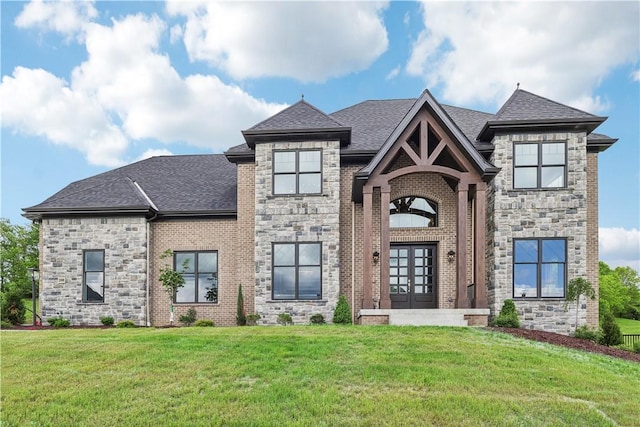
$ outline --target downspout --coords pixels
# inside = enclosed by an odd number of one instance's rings
[[[145,306],[145,322],[147,327],[151,327],[150,316],[150,276],[151,270],[150,266],[151,238],[151,234],[150,223],[158,218],[158,208],[142,188],[136,181],[132,181],[134,185],[153,209],[154,215],[146,220],[146,274],[145,299],[146,297]]]
[[[356,320],[355,313],[355,202],[351,202],[352,207],[351,218],[351,291],[352,313],[352,321],[355,325]]]

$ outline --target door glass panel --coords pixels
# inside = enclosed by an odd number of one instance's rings
[[[407,266],[408,264],[408,259],[406,258],[400,258],[399,261],[399,265],[402,266]]]
[[[398,268],[390,268],[390,274],[396,276],[398,275]]]
[[[415,252],[415,256],[418,257],[422,257],[424,254],[424,250],[422,249],[416,249]]]
[[[423,286],[415,286],[414,288],[414,292],[417,293],[423,293]]]
[[[399,280],[399,284],[400,284],[404,285],[408,283],[407,277],[399,277],[398,280]]]
[[[407,286],[400,286],[400,293],[402,294],[406,294],[407,292]]]
[[[396,249],[391,249],[390,252],[390,257],[398,257],[398,250]]]
[[[398,264],[398,259],[396,258],[390,258],[390,266],[397,266]]]
[[[397,294],[398,292],[398,287],[396,286],[390,286],[390,293]]]
[[[408,257],[408,249],[402,249],[398,250],[398,253],[400,257]]]
[[[424,262],[424,259],[422,258],[417,258],[414,260],[414,264],[417,266],[422,266]]]
[[[424,277],[422,276],[416,276],[414,280],[414,283],[418,285],[420,285],[424,283]]]
[[[414,270],[414,272],[416,276],[420,275],[420,276],[424,275],[424,268],[420,267],[416,267]]]
[[[390,278],[390,284],[395,285],[399,284],[398,283],[398,277],[392,276]]]
[[[407,275],[408,273],[408,269],[406,268],[399,268],[398,271],[399,269],[399,274],[402,275]]]

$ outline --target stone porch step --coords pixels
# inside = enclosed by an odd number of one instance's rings
[[[489,309],[382,309],[370,310],[360,310],[359,316],[387,316],[389,325],[416,326],[468,326],[468,322],[465,318],[465,315],[480,316],[489,315]]]

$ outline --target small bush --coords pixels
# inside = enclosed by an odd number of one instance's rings
[[[110,326],[114,325],[115,322],[113,317],[110,316],[100,317],[101,324],[106,326]]]
[[[633,351],[636,353],[640,353],[640,342],[635,342],[633,346]]]
[[[61,327],[61,328],[70,326],[70,321],[59,316],[59,317],[48,318],[47,321],[52,327]]]
[[[323,315],[319,313],[315,314],[310,317],[311,324],[324,324],[326,323]]]
[[[601,333],[597,330],[590,329],[587,325],[583,325],[578,327],[573,335],[576,339],[577,338],[594,342],[599,342]]]
[[[20,291],[11,289],[1,294],[2,299],[1,306],[0,318],[14,325],[18,325],[23,323],[26,310]]]
[[[258,314],[250,314],[246,316],[246,325],[250,326],[254,326],[258,323],[256,322],[262,317]]]
[[[494,319],[493,325],[498,327],[513,328],[519,328],[520,324],[516,309],[515,304],[512,300],[508,299],[504,301],[504,302],[499,314],[495,320]]]
[[[117,326],[119,328],[135,328],[136,326],[134,322],[130,320],[123,320],[119,322],[118,321]]]
[[[279,314],[277,319],[277,323],[283,325],[292,325],[293,323],[291,315],[290,315],[287,313],[283,313]]]
[[[214,321],[209,319],[200,319],[196,321],[195,321],[193,325],[197,327],[214,327],[215,325]]]
[[[622,344],[623,340],[619,325],[615,322],[615,318],[611,312],[607,312],[605,315],[601,325],[602,335],[599,342],[601,344],[609,346],[614,346]]]
[[[179,317],[180,322],[184,324],[186,326],[190,326],[195,322],[197,317],[197,313],[195,309],[193,308],[189,308],[186,314]]]
[[[242,289],[242,285],[240,284],[238,289],[237,304],[236,324],[239,326],[245,326],[247,322],[245,309],[244,306],[244,302]]]
[[[333,324],[352,324],[351,311],[350,307],[344,295],[340,295],[338,302],[334,311],[333,318]]]
[[[3,320],[1,320],[0,323],[0,329],[7,329],[12,327],[13,326],[10,322]]]

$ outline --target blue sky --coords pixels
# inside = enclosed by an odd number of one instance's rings
[[[596,131],[620,139],[613,147],[600,155],[599,172],[600,257],[612,265],[630,265],[640,270],[640,4],[636,2],[501,3],[337,2],[227,3],[187,2],[5,2],[0,2],[2,23],[0,92],[2,123],[0,216],[14,223],[26,223],[20,209],[39,203],[69,183],[152,155],[220,152],[243,141],[240,132],[304,96],[307,101],[328,113],[367,99],[414,98],[427,87],[440,102],[495,113],[520,82],[521,88],[609,119]]]

